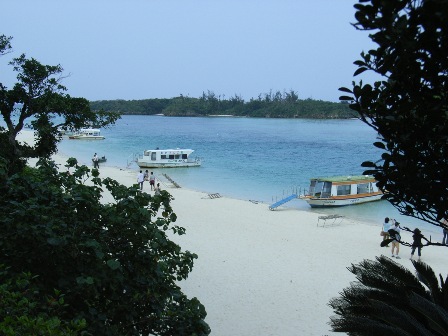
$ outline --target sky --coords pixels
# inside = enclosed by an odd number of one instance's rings
[[[0,82],[12,88],[16,74],[7,62],[23,53],[47,65],[62,65],[66,77],[63,82],[71,96],[97,100],[167,98],[179,96],[199,97],[210,91],[223,99],[239,96],[247,101],[261,94],[294,90],[301,99],[313,99],[338,102],[341,94],[337,89],[342,86],[351,87],[352,81],[361,79],[352,75],[356,69],[352,62],[360,58],[360,53],[374,47],[366,32],[356,30],[353,26],[356,0],[93,0],[2,0],[0,4],[0,34],[12,37],[13,52],[0,58]],[[372,82],[374,77],[365,72],[363,80]]]

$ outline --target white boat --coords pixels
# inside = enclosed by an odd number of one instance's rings
[[[306,200],[311,207],[331,207],[344,206],[358,204],[380,200],[383,194],[378,188],[374,177],[370,175],[359,175],[357,176],[336,176],[330,177],[312,178],[310,182],[310,186],[308,194],[301,196],[302,199]]]
[[[192,167],[201,165],[201,160],[198,158],[191,158],[190,155],[195,151],[191,149],[177,149],[161,149],[145,150],[142,155],[136,155],[135,161],[140,168],[163,168],[186,167]]]
[[[83,128],[85,129],[81,129],[73,134],[69,136],[69,139],[76,139],[95,140],[100,140],[105,139],[105,137],[101,135],[100,129],[92,128]]]

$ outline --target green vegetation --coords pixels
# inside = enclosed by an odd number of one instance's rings
[[[379,47],[361,55],[362,59],[355,62],[358,68],[354,75],[370,70],[386,78],[373,84],[353,83],[353,89],[341,88],[347,95],[339,99],[351,102],[350,107],[359,114],[362,120],[378,132],[381,140],[373,144],[384,151],[379,161],[362,163],[370,169],[364,173],[374,175],[381,190],[386,192],[385,198],[403,214],[421,219],[438,227],[442,227],[440,220],[448,217],[448,61],[446,44],[448,39],[448,2],[443,0],[415,0],[392,1],[360,0],[356,7],[356,29],[371,31],[370,37]],[[412,261],[417,275],[413,275],[388,258],[382,257],[375,262],[365,261],[348,269],[357,276],[358,281],[341,293],[341,297],[330,301],[336,315],[331,322],[332,330],[354,335],[448,335],[448,278],[439,277],[439,281],[430,267],[424,263]],[[442,246],[429,240],[425,239],[425,245]]]
[[[121,335],[207,335],[211,330],[204,320],[206,313],[204,306],[196,298],[188,299],[177,284],[188,277],[197,256],[174,243],[168,236],[185,234],[184,228],[174,225],[177,218],[170,205],[171,195],[165,191],[154,197],[140,191],[136,185],[128,188],[109,178],[102,179],[98,170],[79,165],[74,158],[69,159],[63,172],[50,159],[60,138],[59,125],[63,128],[78,128],[91,122],[106,127],[120,116],[111,112],[92,112],[86,100],[62,94],[65,88],[60,85],[61,66],[47,66],[22,55],[10,63],[18,73],[17,82],[11,90],[0,82],[0,111],[7,127],[0,127],[0,219],[2,233],[0,237],[0,335]],[[17,135],[27,123],[36,132],[36,144],[25,144],[17,141]],[[6,55],[10,49],[10,39],[0,34],[0,55]],[[31,156],[39,159],[36,169],[25,165]],[[111,194],[112,203],[105,203],[102,197],[103,191]]]
[[[310,99],[300,100],[297,93],[293,91],[287,92],[279,92],[259,95],[257,99],[251,99],[247,102],[237,95],[228,99],[221,98],[221,96],[217,96],[212,92],[208,90],[207,94],[203,93],[202,97],[196,98],[181,96],[168,99],[157,99],[135,100],[130,101],[122,100],[96,101],[90,102],[90,107],[94,110],[114,111],[124,114],[130,114],[149,115],[162,114],[166,116],[200,116],[229,115],[243,117],[278,118],[303,118],[326,119],[343,119],[356,117],[356,113],[351,110],[346,102],[336,103]]]
[[[66,321],[64,316],[67,312],[63,294],[56,290],[49,296],[41,295],[39,289],[35,284],[37,277],[33,277],[30,273],[21,274],[11,277],[3,265],[0,265],[0,316],[2,317],[0,321],[0,333],[5,336],[28,335],[57,336],[73,336],[82,334],[86,327],[86,322],[84,319],[78,320]]]
[[[345,101],[351,101],[350,107],[357,112],[363,121],[377,131],[382,140],[373,144],[384,151],[380,161],[363,163],[369,169],[366,173],[373,174],[378,181],[378,187],[387,192],[385,197],[403,214],[421,219],[440,227],[440,219],[448,217],[448,172],[448,59],[445,44],[448,38],[448,1],[424,0],[421,1],[372,2],[372,5],[358,5],[356,17],[359,21],[355,26],[362,30],[375,31],[370,36],[378,45],[377,49],[361,54],[362,59],[355,62],[358,66],[357,74],[368,70],[378,73],[386,79],[373,84],[353,83],[353,89],[341,89],[351,95],[340,97]]]
[[[43,65],[33,58],[29,59],[23,54],[9,62],[17,74],[17,82],[10,90],[0,82],[0,112],[7,127],[0,127],[0,148],[2,156],[8,160],[10,169],[15,170],[24,166],[24,158],[49,157],[57,151],[57,143],[60,139],[59,129],[78,129],[88,124],[94,124],[100,127],[112,124],[120,117],[118,113],[99,111],[94,113],[90,109],[88,101],[83,98],[76,98],[64,93],[66,89],[61,83],[61,75],[63,70],[60,65],[53,66]],[[17,135],[26,125],[36,130],[36,142],[33,147],[18,143],[16,139]],[[11,49],[11,37],[0,35],[0,56],[8,53]],[[57,124],[56,120],[64,120]]]
[[[375,261],[365,260],[356,265],[349,266],[349,271],[354,274],[359,282],[354,282],[350,287],[343,290],[341,297],[331,300],[329,304],[339,316],[331,318],[331,323],[333,331],[346,333],[348,335],[410,335],[447,335],[448,325],[447,311],[448,307],[448,278],[444,279],[440,276],[440,287],[437,278],[431,268],[422,262],[412,261],[417,273],[416,277],[407,269],[383,255]]]

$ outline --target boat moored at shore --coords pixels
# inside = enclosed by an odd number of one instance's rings
[[[358,204],[380,200],[383,194],[378,188],[374,177],[370,175],[359,175],[355,176],[339,176],[315,178],[311,178],[309,192],[305,195],[301,196],[302,199],[306,200],[311,207],[331,207],[344,206]]]
[[[94,140],[101,140],[105,139],[105,137],[101,135],[100,129],[92,128],[83,128],[85,129],[81,129],[77,132],[69,136],[69,139],[75,139]]]
[[[187,167],[193,167],[201,165],[201,160],[198,158],[193,158],[189,156],[195,151],[191,149],[157,149],[159,148],[151,150],[145,150],[142,155],[136,155],[135,161],[140,168],[164,168]]]

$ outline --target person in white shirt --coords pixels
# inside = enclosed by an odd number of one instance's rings
[[[388,232],[392,227],[392,223],[388,217],[386,217],[383,224],[382,229],[382,231],[383,241],[390,238],[389,232]],[[389,247],[389,245],[386,245],[386,247]]]
[[[137,181],[139,185],[141,191],[143,189],[144,175],[142,171],[141,169],[137,177]]]
[[[97,169],[99,168],[99,159],[97,155],[97,153],[95,153],[92,159],[92,160],[94,164],[94,168],[98,168]]]

